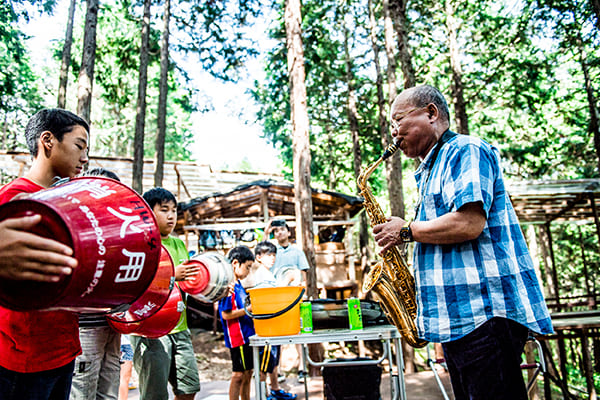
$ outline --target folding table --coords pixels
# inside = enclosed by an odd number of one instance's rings
[[[399,333],[395,326],[390,325],[367,326],[361,330],[338,329],[326,330],[317,330],[312,333],[285,336],[263,337],[256,335],[250,337],[250,345],[253,349],[255,390],[257,400],[264,399],[266,394],[262,393],[262,387],[260,382],[259,359],[259,347],[267,345],[301,344],[302,350],[302,364],[307,372],[307,363],[316,366],[324,366],[328,361],[316,362],[310,359],[307,348],[307,344],[347,341],[372,340],[379,340],[383,342],[383,353],[379,359],[369,360],[359,360],[337,361],[329,365],[340,366],[375,364],[379,364],[387,359],[389,363],[390,382],[391,396],[393,400],[406,400],[403,359]],[[308,400],[308,388],[305,382],[305,398]],[[393,355],[391,345],[392,341],[396,350],[395,357]],[[397,370],[397,375],[392,374],[394,364]]]

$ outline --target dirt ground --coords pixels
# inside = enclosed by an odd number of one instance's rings
[[[199,370],[201,382],[207,382],[221,380],[228,380],[231,376],[231,364],[229,351],[225,346],[223,334],[219,332],[214,335],[208,331],[194,329],[192,332],[192,340]]]

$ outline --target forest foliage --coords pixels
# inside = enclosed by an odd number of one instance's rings
[[[447,4],[453,7],[459,45],[463,87],[470,134],[487,140],[501,150],[508,179],[573,179],[598,177],[600,140],[592,116],[598,114],[599,46],[598,12],[589,1],[477,1],[449,0],[445,2],[405,2],[409,45],[417,84],[427,83],[439,87],[447,96],[452,109],[452,89],[448,33]],[[308,0],[303,2],[303,38],[306,58],[307,106],[311,123],[312,182],[327,189],[353,192],[352,151],[347,114],[347,65],[351,65],[351,77],[356,92],[360,139],[364,163],[374,159],[382,151],[377,120],[376,73],[370,39],[369,13],[367,0]],[[260,53],[265,56],[265,77],[255,83],[251,94],[261,108],[255,118],[264,128],[264,138],[280,151],[287,175],[291,176],[292,159],[289,118],[289,92],[282,2],[181,0],[173,2],[171,51],[195,58],[196,65],[219,79],[236,81],[247,60]],[[135,99],[139,61],[141,5],[134,0],[113,0],[100,2],[92,122],[102,132],[93,149],[102,155],[126,156],[132,154],[132,124],[135,119]],[[4,132],[3,149],[16,149],[16,135],[28,115],[41,106],[52,106],[50,96],[56,89],[62,43],[54,43],[55,58],[47,63],[43,77],[32,74],[24,34],[18,28],[35,13],[53,13],[55,0],[10,0],[0,5],[0,115]],[[203,110],[203,104],[197,104],[188,83],[193,70],[170,59],[167,160],[190,159],[188,145],[193,138],[190,115]],[[160,0],[152,2],[148,102],[150,110],[156,110],[162,11]],[[68,91],[73,94],[80,67],[84,4],[79,1]],[[156,130],[155,112],[148,112],[145,156],[153,156],[153,134]],[[380,49],[384,46],[381,2],[372,2],[377,24],[373,27]],[[252,26],[269,27],[269,49],[262,46],[252,34]],[[385,70],[389,61],[380,53],[378,61]],[[74,109],[72,95],[66,107]],[[397,65],[398,83],[403,73]],[[405,159],[409,172],[412,162]]]
[[[600,9],[597,1],[573,0],[419,0],[305,0],[302,4],[302,34],[305,62],[307,99],[306,104],[310,124],[311,176],[312,186],[352,194],[356,193],[354,161],[358,155],[364,166],[381,155],[386,128],[379,120],[382,94],[385,108],[391,103],[389,83],[399,92],[406,81],[437,86],[447,97],[453,117],[465,132],[490,142],[500,150],[507,180],[579,179],[600,178]],[[292,178],[293,153],[290,118],[290,96],[283,0],[171,0],[170,46],[171,57],[169,64],[165,154],[166,160],[190,160],[194,131],[191,120],[194,113],[208,111],[207,104],[200,104],[189,78],[200,68],[218,79],[236,82],[250,59],[263,57],[264,75],[254,81],[249,94],[258,107],[255,119],[263,128],[264,139],[280,152],[285,177]],[[91,122],[94,128],[93,155],[132,157],[140,60],[141,0],[102,0],[99,7]],[[63,42],[51,43],[54,54],[40,73],[33,70],[24,32],[20,28],[36,15],[54,13],[57,0],[8,0],[0,2],[0,122],[3,132],[0,149],[25,150],[20,134],[29,116],[40,107],[55,107]],[[588,226],[552,227],[559,248],[556,257],[564,273],[568,293],[596,292],[600,259],[595,228]],[[143,155],[149,158],[155,156],[163,1],[153,0],[150,28],[146,121]],[[85,2],[77,0],[66,109],[76,109],[77,78],[80,70],[85,18]],[[405,20],[400,30],[406,38],[403,57],[410,56],[410,69],[400,57],[398,36],[387,43],[384,20],[387,5],[400,11]],[[407,210],[414,201],[414,160],[401,159]],[[382,167],[372,178],[373,189],[387,209],[385,171]],[[585,267],[592,271],[591,281],[583,282],[581,271]],[[359,155],[353,145],[353,130],[357,131]],[[386,55],[386,46],[393,48],[392,58]]]

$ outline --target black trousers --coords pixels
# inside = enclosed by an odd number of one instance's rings
[[[496,317],[489,320],[481,326],[462,338],[442,345],[448,368],[454,393],[456,400],[527,400],[526,388],[520,367],[521,357],[528,334],[528,329],[522,325],[509,319]]]

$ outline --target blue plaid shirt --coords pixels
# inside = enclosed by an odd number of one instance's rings
[[[480,202],[487,216],[486,224],[480,236],[475,240],[451,245],[415,244],[414,259],[418,314],[416,322],[420,337],[432,342],[447,342],[461,338],[493,317],[505,317],[516,321],[538,333],[549,333],[553,331],[551,321],[524,237],[503,182],[498,150],[478,138],[464,135],[458,135],[450,139],[440,150],[433,169],[429,171],[433,150],[425,158],[415,173],[421,201],[417,213],[416,221],[431,220],[458,209],[467,203]]]

